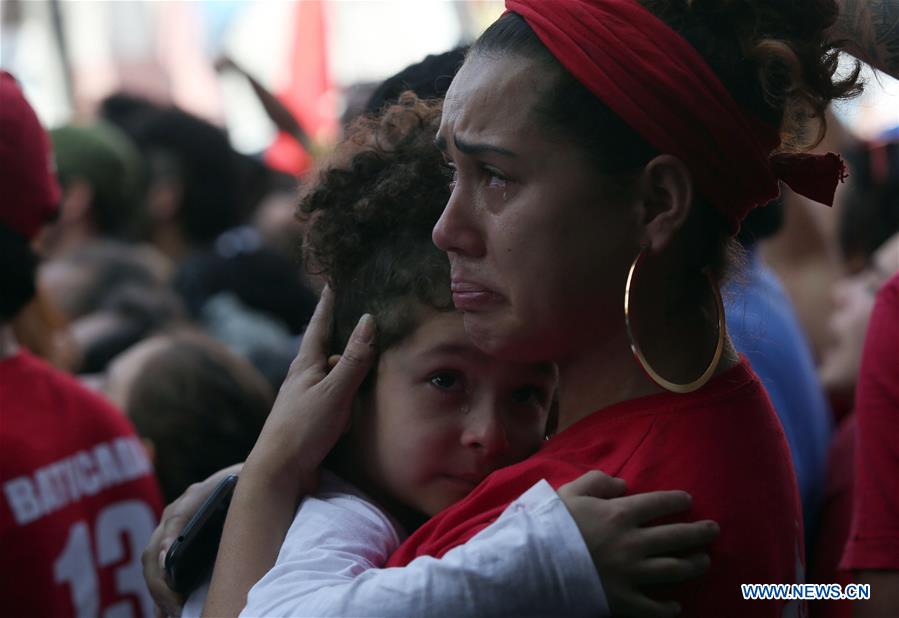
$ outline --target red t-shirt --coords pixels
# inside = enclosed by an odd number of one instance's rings
[[[0,362],[0,543],[3,565],[0,588],[4,616],[154,616],[154,609],[142,577],[141,554],[160,516],[162,501],[151,465],[128,420],[102,398],[81,386],[77,381],[23,351]]]
[[[497,519],[506,506],[541,478],[557,488],[593,468],[626,479],[630,493],[683,488],[693,496],[693,507],[682,519],[713,519],[721,525],[721,535],[711,547],[711,570],[703,579],[659,592],[659,597],[679,600],[685,616],[772,616],[803,614],[804,604],[773,601],[743,600],[740,583],[803,583],[804,571],[802,517],[795,477],[782,427],[760,382],[744,357],[739,365],[717,377],[695,393],[684,395],[664,393],[617,404],[588,416],[546,442],[539,452],[523,462],[495,472],[467,497],[425,523],[390,557],[389,566],[402,566],[420,555],[440,556],[453,547],[463,543]]]
[[[884,285],[878,293],[867,331],[856,392],[856,407],[857,441],[855,453],[855,481],[852,526],[840,567],[847,570],[899,569],[899,273]]]
[[[838,583],[844,586],[852,582],[851,574],[838,568],[849,532],[853,505],[854,457],[856,434],[856,416],[851,414],[840,423],[833,436],[829,450],[823,502],[819,516],[819,524],[816,533],[808,579],[810,583],[826,584]],[[851,618],[854,600],[828,600],[809,601],[809,615],[813,618]]]

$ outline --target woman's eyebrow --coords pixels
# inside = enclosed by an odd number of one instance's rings
[[[476,155],[488,152],[514,158],[518,156],[514,152],[508,149],[490,144],[480,143],[472,143],[461,140],[458,136],[454,135],[453,140],[455,147],[461,152],[468,155]],[[435,145],[440,151],[445,153],[447,149],[447,141],[445,137],[438,135],[435,140]]]

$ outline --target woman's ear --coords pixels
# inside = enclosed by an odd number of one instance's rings
[[[643,229],[643,244],[654,254],[660,253],[670,245],[672,239],[685,223],[689,215],[693,199],[693,183],[692,176],[684,163],[673,155],[663,154],[652,159],[644,168],[640,182],[642,210],[640,223]]]

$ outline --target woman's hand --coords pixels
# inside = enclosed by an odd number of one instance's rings
[[[220,471],[201,482],[192,484],[182,495],[164,509],[160,523],[152,534],[142,556],[143,571],[147,586],[159,610],[166,616],[180,616],[184,598],[169,587],[165,575],[164,564],[166,554],[186,524],[196,513],[204,502],[212,493],[222,479],[231,474],[239,475],[243,462]]]
[[[256,444],[247,459],[228,511],[203,614],[215,616],[237,616],[245,605],[247,592],[273,565],[300,499],[315,490],[320,465],[349,424],[353,400],[374,359],[374,320],[368,313],[362,317],[351,335],[343,353],[331,368],[327,354],[330,323],[334,299],[331,290],[326,287],[304,336],[297,358],[293,362]]]
[[[297,356],[292,363],[258,440],[247,460],[248,469],[256,475],[266,475],[273,481],[283,480],[285,476],[292,480],[299,479],[305,491],[314,489],[318,467],[349,425],[352,402],[374,359],[374,320],[369,314],[362,316],[352,334],[342,355],[329,359],[327,354],[330,323],[334,300],[332,291],[326,286],[305,333]]]
[[[641,586],[676,583],[700,577],[708,569],[709,559],[706,553],[695,553],[684,557],[685,552],[708,544],[719,535],[717,523],[710,521],[666,524],[644,527],[646,522],[688,510],[691,504],[691,497],[684,491],[662,491],[624,496],[625,484],[623,480],[611,477],[599,471],[592,471],[559,488],[558,493],[574,519],[588,547],[601,580],[612,615],[675,616],[681,611],[677,603],[656,601],[642,592]]]
[[[355,330],[342,356],[327,358],[327,342],[334,295],[326,287],[305,334],[298,356],[293,362],[261,435],[248,460],[252,464],[244,474],[244,463],[220,471],[201,482],[190,486],[184,494],[167,507],[142,556],[145,580],[157,606],[166,615],[179,617],[184,599],[169,587],[165,579],[164,560],[166,553],[182,529],[226,475],[240,473],[244,491],[236,490],[235,499],[257,480],[268,485],[285,486],[292,497],[286,502],[295,502],[304,493],[314,488],[318,467],[348,424],[351,403],[372,362],[372,325],[370,316],[364,316]],[[293,512],[288,510],[287,525]]]

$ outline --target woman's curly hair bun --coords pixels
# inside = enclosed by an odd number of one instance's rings
[[[781,128],[785,147],[806,148],[820,143],[826,130],[825,110],[831,101],[853,97],[861,91],[859,80],[860,64],[843,76],[837,74],[840,41],[829,40],[827,33],[838,17],[838,6],[834,0],[679,0],[640,0],[642,4],[686,37],[704,56],[738,101],[760,117]],[[810,133],[807,127],[817,128]]]

